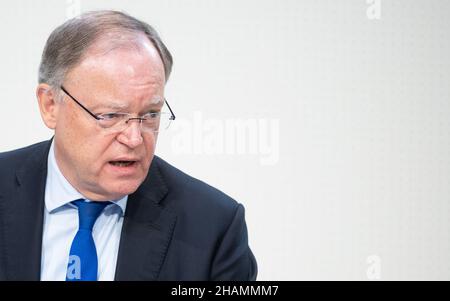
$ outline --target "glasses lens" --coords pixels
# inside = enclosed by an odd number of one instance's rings
[[[103,114],[98,122],[99,126],[104,129],[112,131],[118,131],[122,130],[126,128],[126,121],[128,120],[128,116],[127,114],[117,113],[111,113],[107,114]]]
[[[131,123],[135,122],[139,124],[141,131],[148,132],[159,132],[164,131],[168,129],[172,120],[172,116],[171,113],[163,110],[158,114],[141,119],[137,117],[136,118],[132,118],[127,114],[114,113],[110,114],[106,114],[102,116],[102,119],[98,120],[98,125],[104,130],[108,132],[121,132],[125,130]]]
[[[164,131],[168,129],[169,129],[170,125],[172,121],[171,117],[171,113],[166,111],[162,111],[160,117],[159,131]]]

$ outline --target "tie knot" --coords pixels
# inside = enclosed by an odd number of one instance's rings
[[[76,206],[78,207],[79,223],[79,229],[84,229],[92,231],[94,225],[98,217],[103,210],[111,202],[87,202],[84,200],[77,200],[72,202]]]

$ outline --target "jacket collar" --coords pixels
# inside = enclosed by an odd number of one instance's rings
[[[158,163],[160,159],[155,156],[153,160],[146,179],[136,192],[129,196],[123,225],[117,263],[115,280],[157,280],[171,240],[176,221],[176,215],[164,206],[162,202],[169,192],[168,186]]]
[[[4,254],[5,276],[8,280],[40,280],[42,236],[44,211],[44,199],[47,168],[47,157],[50,146],[50,142],[35,147],[28,157],[17,170],[15,176],[16,183],[0,203],[2,207],[0,211],[1,217],[3,221]]]

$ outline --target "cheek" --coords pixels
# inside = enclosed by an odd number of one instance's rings
[[[65,150],[69,155],[68,159],[72,161],[75,169],[78,170],[78,174],[83,174],[87,177],[98,174],[103,164],[104,159],[103,157],[109,146],[113,138],[109,137],[100,137],[97,132],[95,123],[88,124],[79,121],[83,117],[74,118],[69,115],[67,119],[61,121],[60,127],[55,130],[55,134],[59,131],[58,135],[62,138]]]
[[[148,137],[144,137],[143,145],[145,154],[145,160],[146,158],[145,164],[147,168],[149,167],[152,159],[154,155],[156,144],[156,137],[152,135],[148,135]]]
[[[56,129],[60,136],[63,136],[66,141],[67,141],[68,145],[72,144],[73,145],[85,144],[85,141],[90,139],[91,134],[96,124],[90,124],[82,114],[75,114],[73,107],[65,105],[63,114],[60,114],[60,118],[58,118]]]
[[[105,159],[104,154],[108,147],[104,140],[96,138],[92,138],[88,136],[77,135],[77,137],[73,137],[69,142],[69,150],[72,154],[72,158],[80,175],[82,175],[88,179],[90,179],[99,175],[100,171],[104,164]]]
[[[147,149],[153,154],[155,150],[158,134],[158,133],[154,134],[150,134],[144,137],[144,144]]]

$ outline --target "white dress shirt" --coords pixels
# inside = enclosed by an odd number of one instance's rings
[[[64,281],[66,277],[70,248],[73,240],[78,229],[78,208],[69,202],[79,199],[87,199],[80,194],[66,179],[62,174],[57,164],[54,153],[54,142],[52,142],[48,157],[48,169],[45,193],[45,206],[41,263],[41,280],[55,280]],[[98,280],[114,280],[119,245],[124,215],[128,196],[126,196],[119,200],[112,200],[113,203],[105,207],[105,208],[98,218],[93,228],[93,237],[96,247],[98,258]]]

